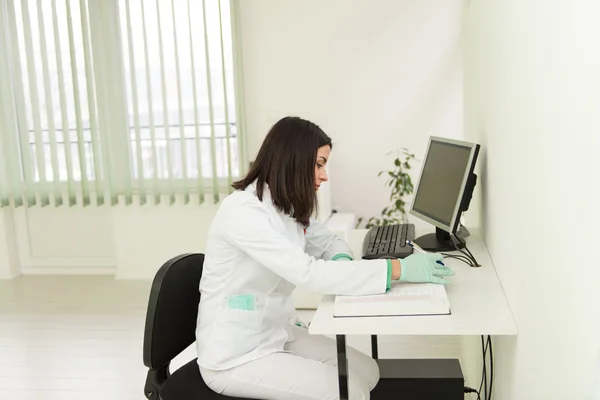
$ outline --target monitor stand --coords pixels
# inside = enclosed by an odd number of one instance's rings
[[[450,234],[442,229],[436,227],[436,231],[437,232],[423,235],[415,239],[414,242],[418,245],[424,250],[434,252],[451,251],[455,251],[456,249],[453,243],[450,238]],[[459,241],[455,240],[456,245],[460,249],[464,248],[465,244]]]

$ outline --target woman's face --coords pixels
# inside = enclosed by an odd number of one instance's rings
[[[320,186],[323,182],[327,182],[328,178],[326,170],[326,165],[329,158],[331,152],[331,148],[328,144],[319,148],[317,154],[317,159],[315,167],[315,189],[318,190]]]

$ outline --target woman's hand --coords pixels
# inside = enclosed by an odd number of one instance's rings
[[[426,253],[428,254],[414,253],[400,261],[401,269],[399,281],[410,282],[446,284],[450,282],[442,277],[455,275],[453,271],[447,267],[441,262],[443,258],[442,255],[435,253]]]

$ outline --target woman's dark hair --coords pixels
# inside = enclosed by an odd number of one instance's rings
[[[292,214],[293,218],[304,227],[308,227],[310,218],[313,213],[318,207],[318,201],[315,187],[314,174],[318,149],[323,146],[328,145],[332,148],[332,141],[317,125],[309,121],[296,117],[285,117],[277,122],[271,129],[264,140],[255,160],[246,177],[232,184],[234,189],[243,190],[256,181],[257,195],[262,202],[265,184],[268,185],[273,203],[278,210],[288,215]]]

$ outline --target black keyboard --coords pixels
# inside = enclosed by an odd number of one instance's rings
[[[411,241],[415,239],[415,228],[414,224],[395,224],[397,225],[379,226],[371,228],[365,237],[363,244],[363,259],[398,258],[403,258],[413,253],[413,248],[405,243],[407,240]]]

